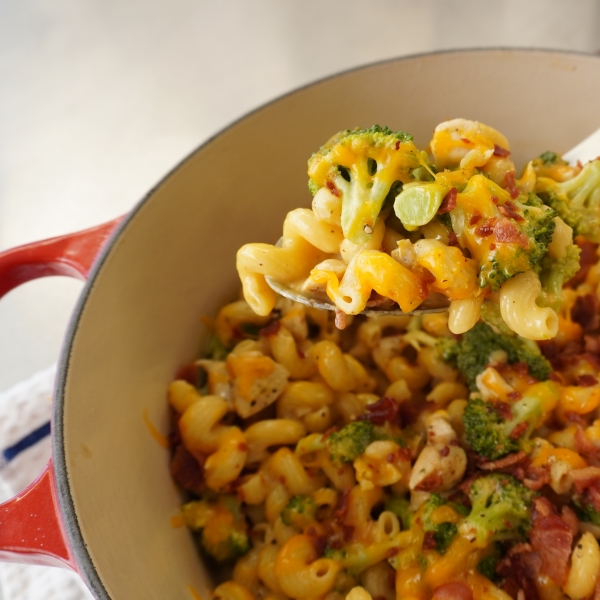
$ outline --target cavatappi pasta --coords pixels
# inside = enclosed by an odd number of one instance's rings
[[[232,565],[229,577],[214,588],[214,599],[383,600],[445,600],[572,599],[597,598],[600,593],[600,406],[600,268],[598,245],[578,236],[582,269],[563,289],[564,302],[556,312],[557,335],[550,341],[534,342],[478,320],[463,335],[451,335],[448,313],[380,318],[350,317],[343,331],[334,326],[334,314],[278,299],[269,315],[258,316],[243,299],[220,309],[207,356],[184,368],[167,393],[174,416],[172,474],[188,495],[181,510],[184,522],[192,530],[206,559]],[[500,309],[519,314],[507,298],[528,307],[528,294],[504,288],[499,295]],[[529,288],[540,289],[537,275],[531,270],[507,280]]]
[[[266,283],[265,276],[319,299],[330,299],[338,312],[338,326],[343,327],[345,315],[355,315],[367,308],[413,310],[449,303],[448,329],[455,334],[467,332],[481,318],[496,326],[500,323],[529,340],[546,340],[557,336],[562,285],[577,271],[579,249],[573,242],[573,229],[590,237],[590,219],[571,209],[600,210],[600,192],[589,192],[600,187],[600,161],[593,161],[584,167],[571,167],[550,152],[529,163],[518,180],[507,139],[495,129],[478,122],[456,119],[437,125],[427,152],[418,150],[409,134],[380,127],[342,131],[333,137],[308,160],[309,189],[313,194],[312,208],[299,208],[287,213],[279,246],[257,243],[244,245],[237,254],[237,266],[246,300],[255,313],[266,317],[276,305],[276,294]]]

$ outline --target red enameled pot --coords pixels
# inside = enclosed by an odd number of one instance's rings
[[[198,317],[216,314],[217,308],[236,294],[235,250],[245,242],[277,240],[286,211],[311,203],[306,186],[306,159],[337,130],[377,123],[412,133],[418,146],[425,146],[435,125],[448,118],[463,117],[482,121],[502,131],[510,141],[517,164],[548,149],[563,152],[600,126],[600,57],[549,51],[495,49],[437,53],[393,60],[346,72],[297,90],[244,117],[201,146],[170,173],[126,217],[83,232],[18,248],[0,255],[0,295],[33,278],[51,275],[68,275],[88,279],[68,329],[60,361],[54,396],[53,458],[38,480],[15,498],[0,506],[0,559],[66,566],[78,571],[98,600],[210,598],[211,582],[187,530],[171,526],[182,498],[169,477],[169,454],[148,431],[147,419],[165,434],[169,425],[165,390],[179,367],[198,355],[206,332]]]

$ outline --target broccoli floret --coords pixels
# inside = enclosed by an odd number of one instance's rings
[[[544,257],[541,263],[541,268],[540,279],[543,289],[543,304],[552,308],[556,311],[561,307],[563,298],[562,291],[563,285],[573,277],[580,270],[580,256],[581,250],[576,244],[571,244],[565,249],[565,253],[562,258],[554,259],[548,256]]]
[[[424,505],[421,513],[422,517],[423,530],[426,532],[431,532],[435,541],[435,547],[436,551],[443,555],[449,547],[457,532],[457,524],[449,522],[434,523],[431,518],[433,511],[441,506],[447,505],[451,507],[454,511],[463,516],[468,513],[463,506],[450,502],[438,494],[433,493],[428,499]]]
[[[423,160],[413,143],[410,135],[401,131],[393,132],[388,128],[375,125],[368,129],[345,130],[335,135],[308,160],[309,188],[314,195],[320,188],[327,186],[341,196],[342,206],[341,220],[344,237],[357,244],[362,244],[369,240],[382,207],[392,188],[397,194],[400,183],[414,180],[410,172],[423,164]]]
[[[370,420],[363,420],[361,421],[354,421],[348,424],[338,431],[331,434],[327,439],[327,446],[329,450],[332,461],[337,462],[346,463],[353,462],[359,455],[363,454],[368,445],[375,439],[375,433],[373,425]]]
[[[241,510],[240,502],[233,496],[220,495],[215,501],[209,500],[201,500],[193,501],[183,505],[182,510],[184,521],[189,528],[200,533],[200,542],[205,551],[217,561],[222,562],[233,560],[246,553],[250,548],[246,522]]]
[[[463,335],[460,341],[456,342],[458,349],[449,342],[444,342],[440,348],[444,359],[450,361],[455,360],[458,368],[466,379],[471,390],[476,390],[476,376],[483,372],[490,361],[490,355],[494,352],[500,350],[506,352],[509,364],[524,362],[528,364],[530,375],[541,381],[546,380],[551,372],[551,366],[545,358],[535,343],[515,335],[496,333],[486,323],[479,323]]]
[[[300,531],[314,520],[317,508],[315,501],[310,496],[304,495],[297,495],[292,497],[281,513],[282,520],[285,525],[292,526]]]
[[[470,515],[458,526],[459,533],[472,541],[474,547],[483,548],[494,542],[501,541],[516,541],[525,539],[530,528],[532,512],[531,507],[535,493],[511,476],[499,474],[491,474],[479,478],[472,483],[469,492],[472,507]]]
[[[536,389],[535,394],[527,395],[511,405],[506,403],[503,411],[498,411],[494,405],[479,398],[473,398],[468,401],[463,414],[463,421],[466,439],[473,450],[478,454],[490,460],[497,460],[507,455],[520,450],[527,450],[530,436],[533,431],[541,425],[546,414],[544,407],[547,402],[557,401],[559,396],[558,388],[552,381],[537,385],[544,387]],[[511,414],[511,418],[506,418],[506,414]]]
[[[576,495],[573,502],[574,508],[577,515],[580,520],[600,527],[600,513],[584,496]]]
[[[536,189],[546,203],[553,208],[566,223],[573,228],[574,234],[583,236],[590,241],[596,243],[600,242],[600,160],[596,159],[586,164],[578,175],[563,182],[558,182],[546,177],[539,177],[536,185]]]
[[[477,566],[477,571],[482,575],[494,583],[498,580],[498,576],[496,572],[496,568],[498,563],[498,557],[497,553],[496,553],[482,559]]]
[[[559,155],[554,152],[550,151],[546,151],[539,156],[539,160],[546,166],[556,164],[560,159]]]

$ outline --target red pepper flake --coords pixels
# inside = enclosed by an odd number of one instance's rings
[[[470,218],[469,224],[472,226],[476,224],[480,221],[482,217],[480,214],[476,213]]]
[[[473,143],[470,139],[464,138],[460,138],[463,143],[468,144],[469,144],[469,145]]]
[[[398,150],[399,150],[401,142],[400,144],[400,141],[397,141],[395,144],[395,149]]]
[[[457,189],[453,187],[448,192],[445,196],[439,209],[438,210],[438,214],[444,214],[450,212],[456,208],[457,200]]]
[[[447,246],[458,246],[458,240],[456,234],[452,231],[451,230],[448,234],[448,239]]]
[[[511,433],[509,437],[514,440],[519,438],[520,437],[525,433],[529,426],[527,422],[523,422],[516,426]]]
[[[501,147],[496,144],[494,146],[494,150],[493,155],[499,157],[506,157],[510,155],[511,153],[510,151]]]
[[[446,457],[448,456],[450,452],[450,448],[448,446],[444,446],[439,452],[439,453],[442,457]]]
[[[334,196],[338,197],[340,196],[340,192],[333,182],[328,180],[326,183],[326,186],[331,192]]]
[[[598,383],[597,379],[593,376],[589,374],[585,374],[577,377],[576,382],[578,386],[583,387],[590,387],[595,385]]]
[[[494,229],[496,224],[497,218],[493,217],[494,218],[487,219],[480,225],[475,229],[475,234],[480,237],[488,237],[494,233]]]

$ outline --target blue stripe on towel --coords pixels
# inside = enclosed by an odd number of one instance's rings
[[[50,420],[30,433],[13,445],[3,450],[1,457],[0,462],[8,463],[25,450],[34,445],[39,441],[50,434],[51,428]]]

